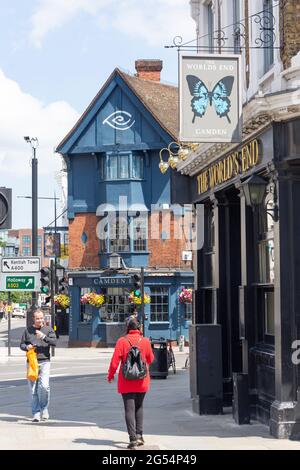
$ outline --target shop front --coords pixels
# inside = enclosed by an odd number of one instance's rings
[[[71,300],[69,334],[69,346],[90,346],[103,347],[114,346],[118,338],[124,334],[126,329],[126,319],[137,309],[140,322],[144,324],[145,336],[157,339],[162,337],[176,341],[183,335],[188,342],[188,333],[192,318],[192,311],[191,304],[184,304],[179,301],[179,297],[182,287],[193,287],[193,273],[189,273],[168,271],[156,273],[158,272],[145,271],[145,291],[148,301],[145,305],[144,322],[140,305],[132,304],[129,297],[133,284],[132,273],[108,274],[102,271],[96,272],[74,272],[69,274]],[[90,292],[98,295],[91,303],[88,301]]]
[[[300,218],[297,213],[300,202],[300,120],[285,123],[272,123],[237,147],[215,157],[211,155],[201,159],[192,179],[191,201],[197,206],[204,205],[204,245],[198,248],[196,267],[194,324],[221,324],[222,330],[223,406],[231,406],[233,401],[242,398],[233,394],[233,372],[247,374],[249,386],[248,390],[251,416],[269,425],[272,434],[277,437],[286,437],[300,433],[299,364],[294,359],[296,341],[300,339],[300,242]],[[196,363],[190,367],[199,367]]]

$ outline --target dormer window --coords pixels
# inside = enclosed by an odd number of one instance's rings
[[[100,157],[100,176],[102,180],[112,181],[119,180],[137,180],[143,179],[144,175],[144,156],[138,153],[128,152],[107,152],[106,154]]]

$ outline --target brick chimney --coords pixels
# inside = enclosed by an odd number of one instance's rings
[[[145,79],[159,82],[160,80],[160,75],[162,68],[163,64],[162,60],[136,60],[135,63],[135,67],[137,72],[136,75],[137,77]]]

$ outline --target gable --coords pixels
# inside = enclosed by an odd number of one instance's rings
[[[164,145],[169,143],[172,138],[161,126],[150,112],[117,72],[115,72],[111,78],[102,89],[74,128],[58,147],[57,151],[63,154],[72,154],[109,151],[116,146],[129,149],[159,149]]]

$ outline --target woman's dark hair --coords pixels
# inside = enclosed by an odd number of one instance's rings
[[[138,320],[139,319],[133,318],[135,317],[130,317],[130,318],[127,324],[127,333],[132,330],[139,330],[140,328],[140,324]]]

